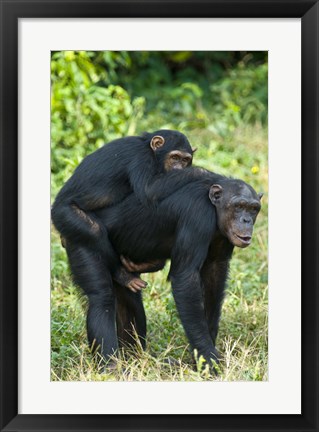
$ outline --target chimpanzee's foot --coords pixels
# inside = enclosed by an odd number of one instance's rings
[[[141,279],[136,274],[128,272],[124,267],[121,267],[116,273],[114,276],[115,281],[121,285],[126,287],[130,289],[131,291],[135,293],[141,290],[147,286],[147,283]]]
[[[147,287],[147,282],[144,281],[138,277],[133,277],[125,286],[135,293],[138,291],[142,290],[142,289]]]

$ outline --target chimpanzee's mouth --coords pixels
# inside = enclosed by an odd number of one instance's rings
[[[237,237],[243,244],[248,245],[250,244],[252,237],[250,236],[241,236],[235,233],[234,232],[235,237]]]

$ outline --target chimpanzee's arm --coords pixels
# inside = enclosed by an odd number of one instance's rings
[[[173,293],[177,308],[184,328],[192,349],[197,349],[199,355],[203,355],[208,362],[212,359],[218,362],[218,354],[213,343],[206,318],[205,313],[203,291],[203,282],[201,278],[200,270],[207,256],[210,239],[209,236],[203,237],[204,232],[200,233],[195,230],[191,227],[179,230],[174,248],[173,248],[171,260],[171,267],[169,277],[171,281]]]
[[[127,169],[128,177],[130,185],[135,194],[141,203],[148,205],[148,199],[146,193],[148,187],[158,176],[156,168],[154,162],[150,157],[144,161],[136,158],[131,161],[131,162]]]
[[[224,295],[229,266],[229,259],[216,260],[212,260],[208,258],[201,270],[201,277],[203,285],[204,295],[204,304],[205,312],[210,334],[214,344],[215,345],[219,327],[219,323]]]
[[[204,178],[207,174],[206,170],[198,168],[192,168],[190,167],[183,170],[175,170],[168,173],[164,173],[157,176],[150,182],[146,185],[145,193],[149,204],[155,204],[163,200],[169,196],[173,193],[192,182],[200,178]]]
[[[218,362],[218,354],[215,348],[210,334],[208,325],[206,320],[203,302],[201,280],[199,272],[188,272],[186,271],[181,274],[172,275],[171,278],[173,294],[178,312],[192,349],[197,349],[199,357],[202,354],[208,363],[212,359]]]

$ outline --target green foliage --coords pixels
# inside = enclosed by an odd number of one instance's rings
[[[103,55],[103,68],[99,56],[91,52],[83,52],[65,51],[52,54],[51,69],[52,90],[51,95],[51,115],[52,171],[58,187],[53,182],[53,193],[56,194],[57,190],[71,174],[84,156],[102,146],[105,142],[122,136],[134,131],[134,126],[143,111],[144,99],[140,97],[132,101],[127,91],[118,85],[111,84],[105,85],[115,74],[115,65],[123,63],[123,57],[119,55],[113,56],[106,51]]]
[[[152,124],[157,129],[162,127],[173,128],[188,133],[195,129],[207,129],[214,133],[217,138],[229,139],[237,128],[245,124],[267,124],[267,57],[266,53],[225,52],[110,52],[64,51],[53,52],[51,63],[51,122],[52,168],[53,177],[52,188],[53,197],[83,158],[112,139],[141,132],[149,129]]]
[[[230,70],[226,75],[224,79],[211,86],[214,109],[214,115],[216,119],[215,128],[222,136],[226,136],[242,123],[247,124],[261,123],[265,124],[267,120],[267,85],[268,68],[266,63],[254,68],[248,67],[241,62],[236,69]]]
[[[151,116],[159,116],[159,121],[165,124],[171,124],[173,118],[179,129],[190,129],[196,127],[214,127],[217,133],[227,138],[239,124],[267,124],[267,73],[268,69],[266,52],[194,52],[184,51],[182,52],[136,52],[130,53],[132,60],[130,67],[122,68],[119,77],[119,84],[125,86],[132,95],[144,94],[146,101],[146,111]]]
[[[267,312],[268,302],[267,243],[268,185],[267,154],[267,53],[227,52],[86,52],[67,51],[53,53],[51,65],[52,92],[51,129],[52,151],[52,198],[85,156],[114,138],[162,128],[173,128],[185,133],[194,147],[198,147],[194,160],[195,164],[222,174],[243,179],[265,195],[262,201],[262,211],[258,217],[252,244],[245,250],[235,250],[231,265],[227,295],[224,303],[217,348],[223,356],[218,377],[210,375],[202,359],[197,359],[200,372],[194,371],[188,345],[167,280],[168,264],[163,272],[142,276],[149,283],[144,292],[144,301],[148,322],[148,348],[145,353],[139,351],[120,357],[116,371],[100,373],[98,358],[93,359],[86,343],[85,315],[86,303],[72,283],[65,252],[60,243],[59,235],[52,229],[51,277],[52,285],[52,324],[51,339],[53,380],[167,380],[171,381],[234,380],[267,380],[268,332]]]

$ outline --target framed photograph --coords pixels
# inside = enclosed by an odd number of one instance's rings
[[[318,31],[319,1],[240,1],[176,2],[44,1],[40,3],[1,1],[1,280],[1,431],[130,430],[318,430],[318,324],[317,222],[318,208]],[[115,158],[113,139],[125,149],[117,165],[107,166],[107,180],[114,171],[113,197],[98,196],[96,178],[106,179],[101,163],[105,151]],[[63,197],[71,193],[68,220],[88,223],[91,231],[83,243],[63,228]],[[220,308],[210,310],[207,287],[221,277],[221,299],[210,298],[220,306],[228,273],[228,286],[220,321]],[[135,185],[157,197],[169,191],[157,207],[139,207],[143,199]],[[100,253],[105,253],[110,238],[109,261],[114,246],[121,273],[101,264]],[[152,188],[139,185],[153,163],[161,181]],[[108,277],[117,289],[114,303],[104,303]],[[138,145],[145,142],[152,161],[132,150],[128,137]],[[231,210],[244,227],[227,230],[230,219],[222,216]],[[95,228],[99,231],[92,255],[86,250]],[[210,185],[201,202],[196,181]],[[236,247],[233,255],[226,252],[219,235]],[[212,232],[207,202],[213,205],[216,228]],[[127,184],[131,185],[139,200],[127,198]],[[196,350],[208,337],[209,353]],[[79,201],[75,195],[82,186],[87,202]],[[235,194],[222,208],[221,194]],[[221,363],[210,363],[209,355],[216,352]],[[198,265],[200,278],[185,269]],[[192,187],[179,185],[192,174]],[[194,293],[203,288],[203,306]],[[228,265],[208,265],[209,257]],[[118,344],[125,347],[117,357],[112,356]],[[159,217],[166,228],[154,229]],[[185,218],[189,231],[179,228]],[[126,321],[128,313],[136,314],[130,318],[129,331]],[[96,316],[112,318],[96,323]],[[89,301],[79,295],[78,284]],[[143,304],[138,293],[143,284]],[[203,317],[193,310],[203,307]],[[100,328],[112,329],[99,336]],[[215,239],[206,243],[205,234]],[[163,265],[171,257],[173,265]],[[194,263],[205,252],[203,261]],[[174,298],[167,277],[171,279]]]

